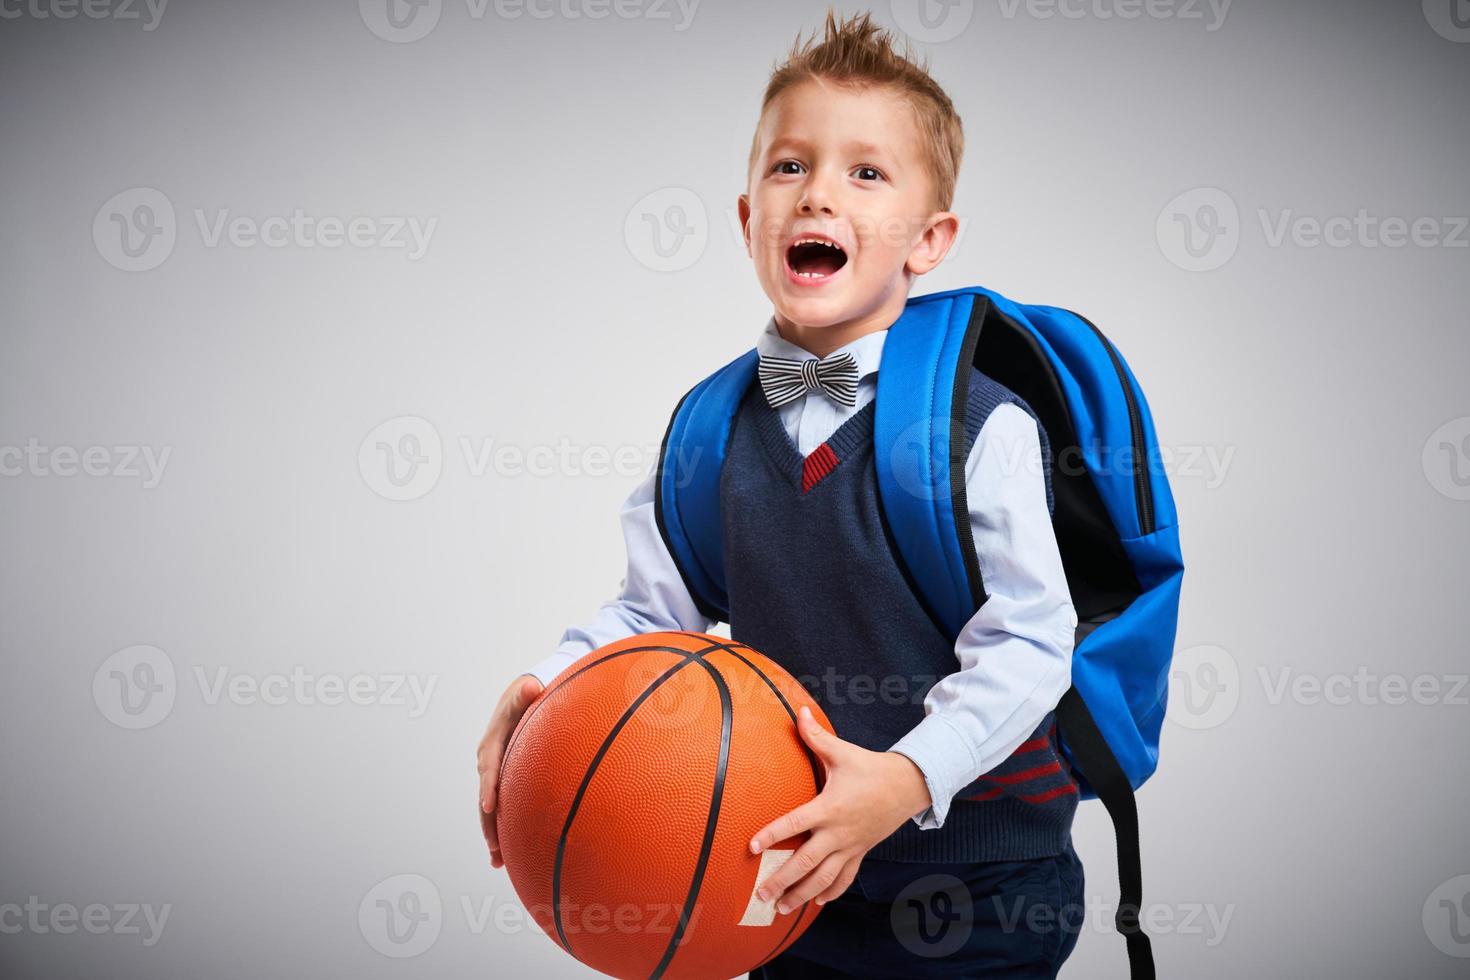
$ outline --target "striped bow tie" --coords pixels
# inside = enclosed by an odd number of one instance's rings
[[[795,359],[761,354],[759,358],[758,377],[763,391],[770,405],[775,408],[801,397],[810,389],[820,390],[834,401],[848,408],[855,406],[858,371],[855,359],[850,352],[841,352],[822,358]]]

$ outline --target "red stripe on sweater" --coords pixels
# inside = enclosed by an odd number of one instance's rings
[[[1028,803],[1037,804],[1045,803],[1059,796],[1078,793],[1078,788],[1076,784],[1070,782],[1039,794],[1023,795],[1019,798]]]
[[[1002,775],[985,775],[980,778],[1003,785],[1013,785],[1055,774],[1061,771],[1060,762],[1054,761],[1049,763],[1019,772]]]
[[[828,443],[824,442],[803,459],[802,487],[802,494],[808,492],[813,486],[834,469],[840,461]]]

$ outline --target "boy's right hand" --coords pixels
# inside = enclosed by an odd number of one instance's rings
[[[482,829],[490,850],[493,867],[502,867],[504,863],[501,855],[495,816],[500,768],[505,749],[511,735],[527,708],[543,690],[544,685],[533,675],[523,674],[511,683],[501,697],[477,752],[477,766],[480,778],[480,812]]]

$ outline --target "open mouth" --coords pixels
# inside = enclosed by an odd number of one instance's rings
[[[818,281],[832,276],[846,264],[847,256],[844,250],[833,241],[823,238],[800,238],[788,248],[786,255],[787,266],[795,276],[803,280]]]

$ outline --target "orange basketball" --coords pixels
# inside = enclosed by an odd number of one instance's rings
[[[780,953],[805,931],[821,908],[809,902],[781,916],[754,891],[808,837],[805,833],[753,855],[748,842],[766,823],[814,798],[823,783],[821,763],[805,746],[796,728],[796,712],[803,703],[830,732],[830,722],[805,689],[778,665],[744,644],[697,632],[660,632],[629,637],[587,654],[561,672],[530,706],[512,735],[502,762],[497,820],[504,861],[514,889],[540,928],[579,961],[612,977],[723,980],[744,974]]]

